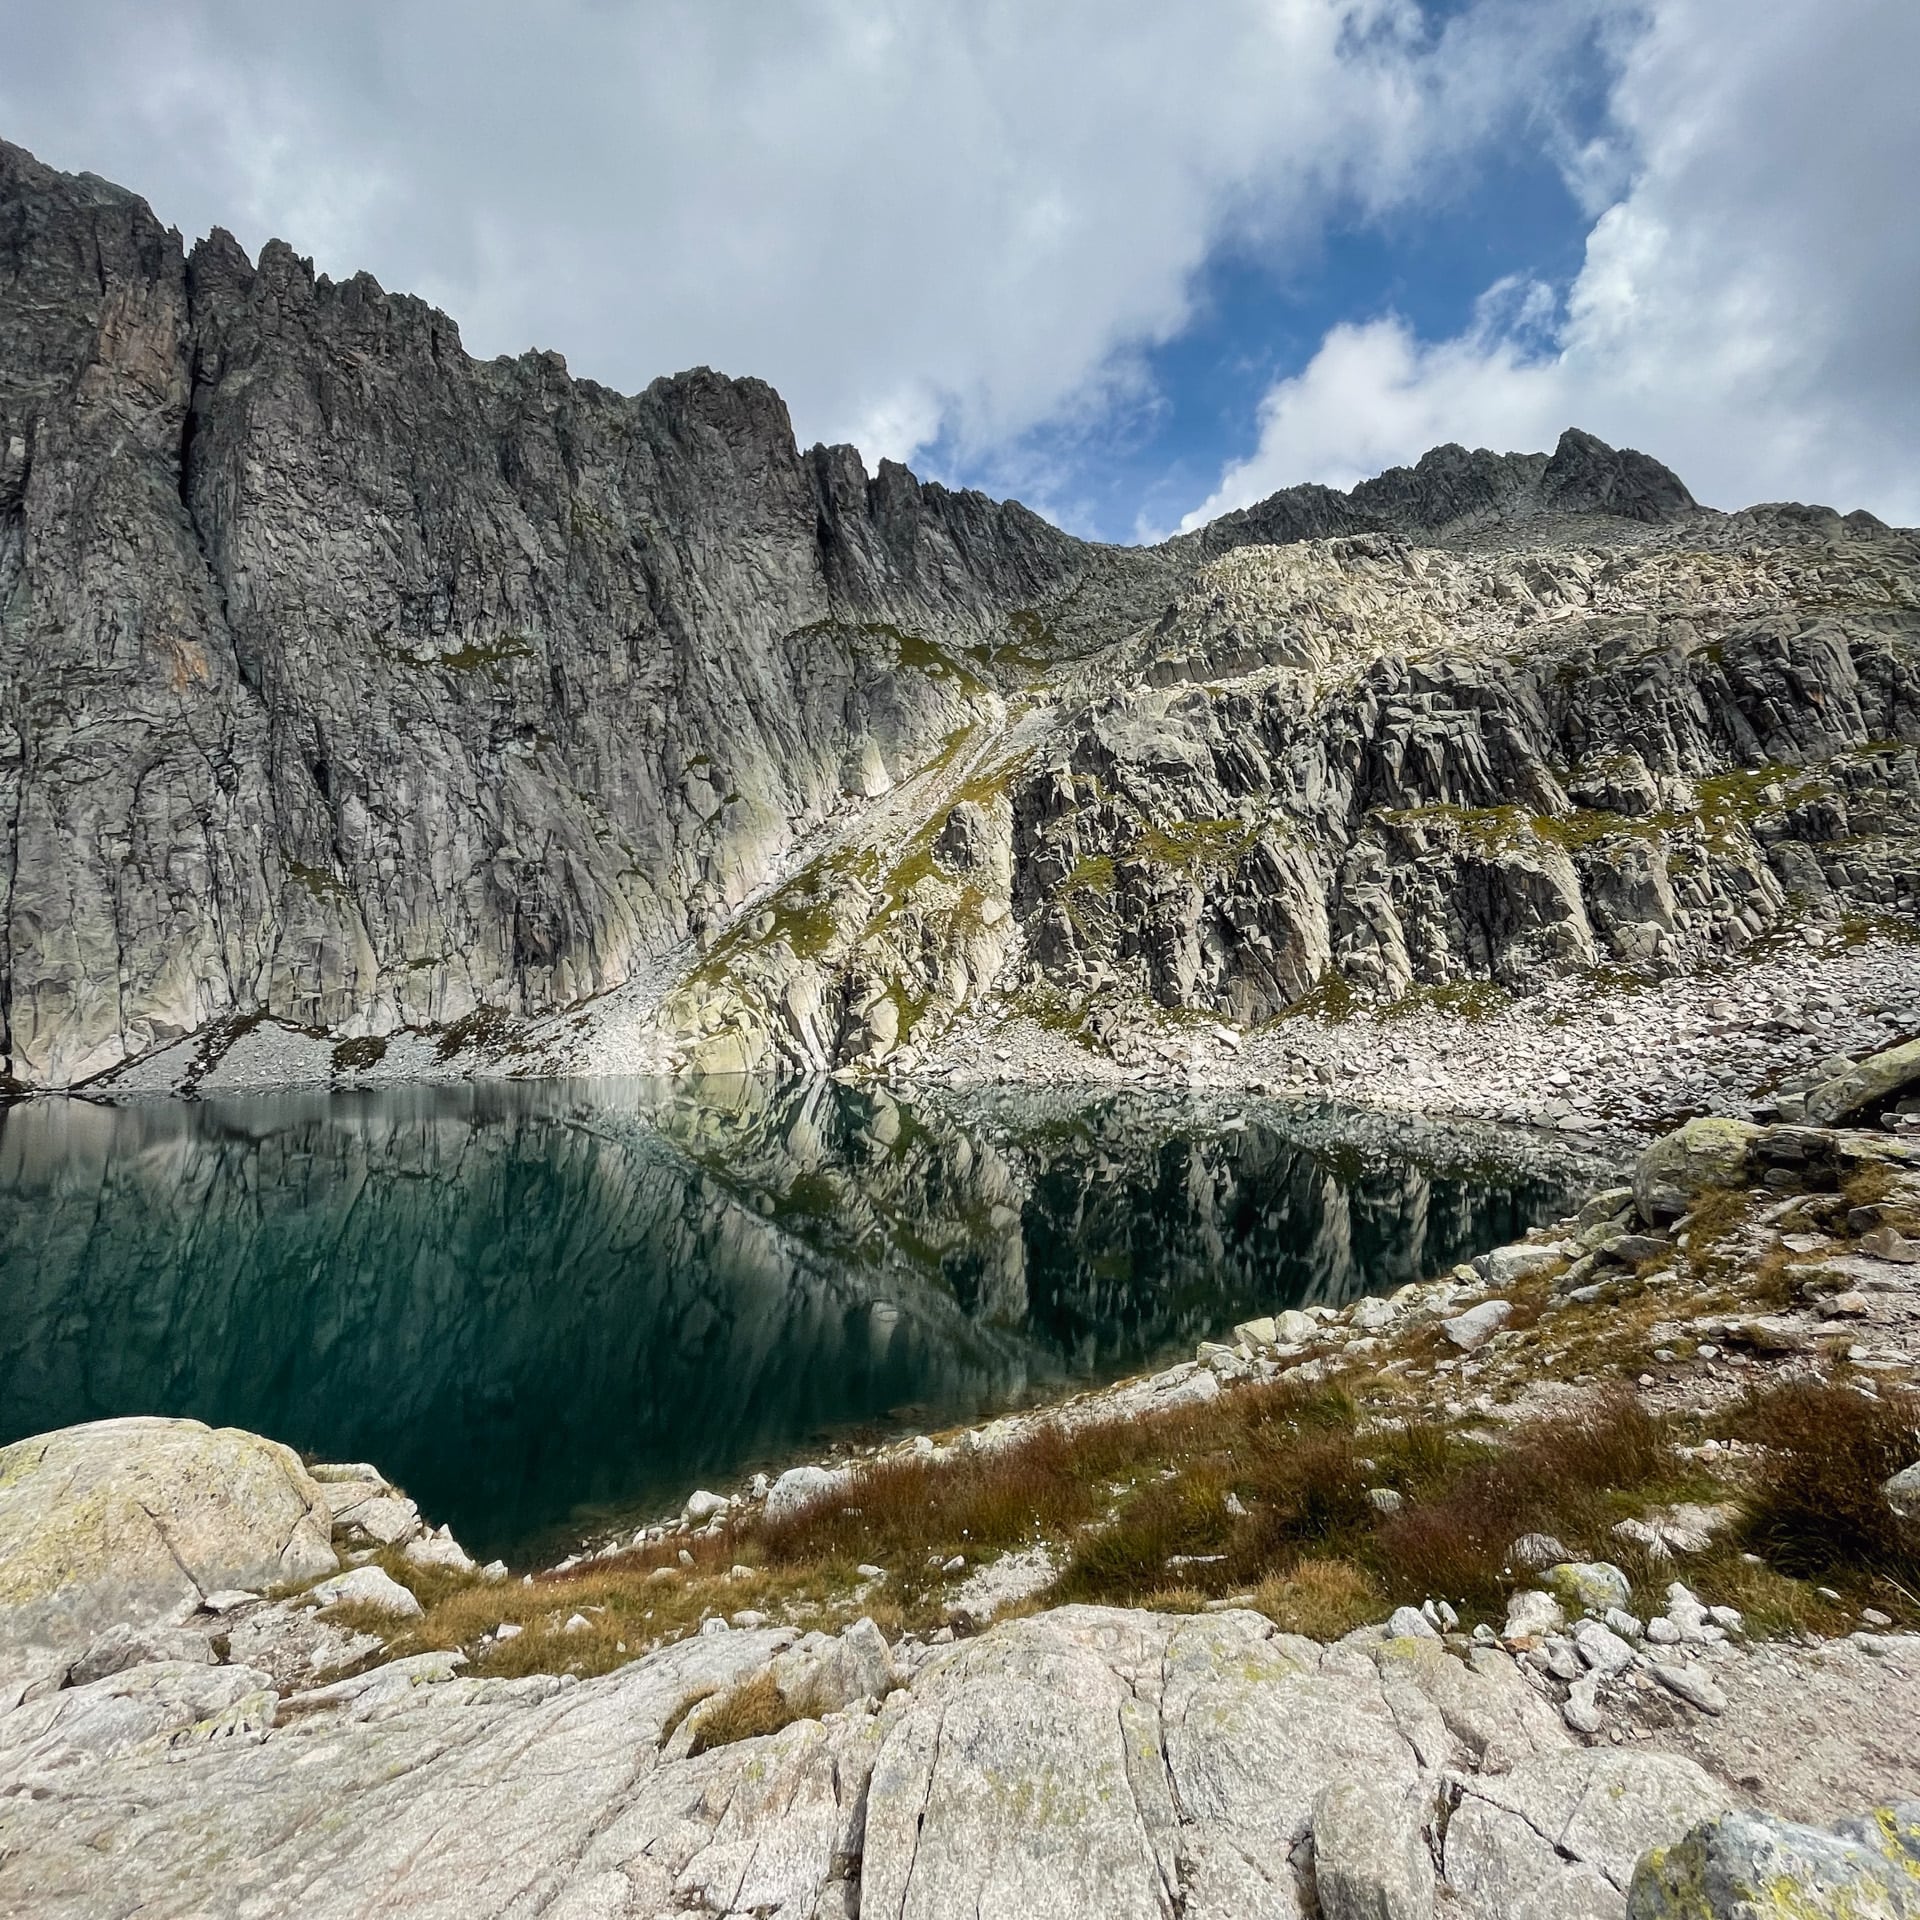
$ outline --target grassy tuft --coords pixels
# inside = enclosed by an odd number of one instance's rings
[[[708,1705],[696,1707],[697,1717],[689,1752],[695,1756],[739,1741],[772,1735],[806,1716],[802,1706],[789,1702],[768,1670],[760,1672]]]
[[[1215,1596],[1252,1586],[1304,1612],[1328,1586],[1327,1564],[1353,1568],[1368,1595],[1394,1603],[1444,1596],[1467,1611],[1496,1616],[1513,1581],[1506,1550],[1521,1533],[1550,1530],[1593,1553],[1618,1549],[1609,1534],[1614,1521],[1654,1501],[1697,1490],[1679,1466],[1665,1425],[1627,1393],[1605,1397],[1577,1417],[1532,1423],[1499,1445],[1466,1439],[1426,1422],[1361,1433],[1350,1406],[1341,1410],[1280,1388],[1233,1397],[1193,1430],[1187,1456],[1120,1496],[1108,1520],[1081,1535],[1051,1598],[1138,1604],[1175,1580]],[[1369,1495],[1381,1487],[1401,1494],[1400,1508],[1383,1514]],[[1358,1603],[1360,1587],[1349,1579],[1343,1604]]]
[[[1747,1537],[1754,1550],[1787,1575],[1826,1580],[1837,1586],[1861,1578],[1887,1583],[1911,1598],[1920,1594],[1920,1527],[1897,1516],[1880,1491],[1885,1480],[1920,1457],[1920,1397],[1907,1392],[1872,1401],[1844,1384],[1795,1382],[1774,1388],[1753,1400],[1742,1423],[1745,1437],[1766,1449],[1748,1507]]]
[[[1288,1574],[1269,1576],[1256,1590],[1253,1604],[1281,1630],[1328,1642],[1381,1616],[1385,1600],[1378,1585],[1366,1571],[1348,1560],[1309,1557],[1296,1563]]]

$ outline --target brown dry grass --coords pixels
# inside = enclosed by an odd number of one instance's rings
[[[381,1634],[394,1657],[433,1651],[465,1650],[474,1673],[510,1678],[535,1673],[595,1674],[611,1670],[655,1645],[695,1632],[705,1619],[751,1609],[775,1618],[839,1618],[854,1580],[852,1567],[826,1564],[754,1569],[739,1578],[717,1569],[658,1583],[644,1570],[608,1563],[532,1580],[495,1583],[427,1573],[385,1554],[381,1562],[423,1601],[423,1618],[399,1624],[360,1608],[334,1608],[326,1613],[327,1622]],[[879,1596],[861,1608],[891,1631],[902,1625],[896,1613]],[[521,1627],[520,1634],[500,1642],[486,1638],[502,1622]],[[587,1624],[570,1630],[567,1623],[578,1616]]]
[[[763,1671],[715,1699],[711,1705],[696,1705],[697,1717],[688,1753],[695,1756],[740,1741],[774,1734],[806,1716],[802,1707],[789,1701],[768,1671]]]
[[[1256,1590],[1253,1604],[1281,1630],[1327,1642],[1380,1617],[1385,1609],[1385,1598],[1375,1581],[1361,1568],[1344,1559],[1308,1558],[1297,1562],[1288,1574],[1268,1577]]]
[[[1766,1450],[1747,1506],[1747,1544],[1785,1574],[1839,1586],[1861,1583],[1888,1589],[1912,1606],[1920,1594],[1920,1526],[1898,1517],[1880,1491],[1888,1477],[1920,1458],[1920,1396],[1902,1392],[1871,1400],[1846,1385],[1795,1383],[1764,1392],[1750,1403],[1740,1423],[1744,1436]]]
[[[1064,1561],[1055,1586],[1017,1610],[1077,1599],[1185,1611],[1244,1594],[1288,1630],[1332,1637],[1399,1604],[1446,1598],[1468,1620],[1499,1620],[1516,1577],[1506,1550],[1522,1533],[1556,1533],[1577,1556],[1614,1559],[1644,1592],[1684,1576],[1708,1599],[1741,1607],[1758,1631],[1833,1630],[1868,1602],[1920,1624],[1920,1543],[1885,1510],[1878,1484],[1920,1454],[1920,1420],[1912,1395],[1876,1404],[1841,1386],[1776,1390],[1719,1427],[1760,1444],[1759,1467],[1720,1465],[1721,1479],[1677,1456],[1673,1443],[1702,1429],[1648,1414],[1629,1390],[1600,1391],[1575,1415],[1520,1424],[1495,1443],[1392,1400],[1411,1391],[1405,1376],[1353,1374],[1351,1388],[1375,1409],[1366,1416],[1343,1386],[1254,1385],[1166,1415],[1067,1429],[1048,1422],[1006,1449],[869,1461],[820,1506],[774,1525],[754,1518],[695,1541],[676,1539],[559,1574],[495,1585],[414,1568],[390,1553],[380,1563],[421,1597],[427,1616],[396,1633],[384,1619],[328,1617],[380,1632],[396,1654],[463,1647],[480,1673],[599,1672],[746,1608],[783,1622],[831,1629],[866,1611],[889,1633],[926,1630],[949,1618],[955,1582],[940,1566],[957,1553],[972,1567],[1005,1551],[1045,1540]],[[1585,1362],[1604,1378],[1644,1366],[1650,1326],[1678,1309],[1683,1288],[1652,1289],[1627,1279],[1615,1300],[1557,1311],[1522,1333],[1530,1375]],[[1676,1500],[1732,1496],[1748,1500],[1745,1536],[1681,1564],[1644,1560],[1611,1533],[1618,1520]],[[1743,1215],[1731,1206],[1696,1225],[1710,1247],[1730,1239]],[[1430,1327],[1393,1342],[1395,1357],[1435,1353]],[[756,1730],[774,1710],[762,1700],[727,1708]],[[854,1566],[871,1561],[887,1570],[880,1586],[862,1585]],[[1386,1487],[1402,1496],[1399,1510],[1382,1513],[1368,1495]],[[488,1637],[502,1621],[524,1629],[505,1643]]]
[[[1214,1597],[1254,1587],[1294,1613],[1342,1617],[1364,1597],[1376,1605],[1446,1597],[1469,1616],[1496,1616],[1514,1579],[1506,1551],[1517,1536],[1534,1530],[1558,1533],[1577,1551],[1620,1553],[1611,1524],[1649,1504],[1700,1490],[1699,1478],[1673,1455],[1670,1430],[1626,1393],[1602,1397],[1581,1415],[1522,1426],[1502,1445],[1471,1441],[1438,1424],[1418,1422],[1363,1433],[1355,1422],[1301,1424],[1278,1399],[1215,1451],[1199,1453],[1120,1500],[1111,1519],[1081,1535],[1053,1598],[1140,1604],[1173,1582]],[[1382,1513],[1368,1495],[1381,1487],[1401,1495],[1399,1510]]]
[[[1881,1205],[1889,1200],[1898,1184],[1898,1174],[1892,1166],[1884,1162],[1875,1162],[1860,1167],[1843,1182],[1841,1193],[1848,1209]]]

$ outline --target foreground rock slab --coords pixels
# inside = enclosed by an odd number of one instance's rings
[[[353,1920],[400,1911],[417,1920],[536,1914],[547,1920],[647,1920],[673,1911],[804,1920],[1074,1920],[1093,1914],[1169,1920],[1293,1920],[1303,1915],[1621,1920],[1642,1857],[1748,1805],[1742,1785],[1679,1751],[1577,1742],[1521,1664],[1500,1649],[1364,1630],[1330,1647],[1282,1633],[1247,1611],[1183,1616],[1070,1606],[1003,1625],[928,1658],[888,1657],[870,1622],[848,1629],[840,1653],[785,1629],[705,1632],[595,1681],[467,1678],[458,1655],[424,1655],[290,1696],[256,1670],[162,1663],[132,1668],[0,1715],[0,1914],[7,1920]],[[686,1734],[703,1702],[790,1667],[800,1651],[869,1690],[828,1713],[700,1753]],[[1876,1657],[1907,1665],[1906,1641]]]
[[[1733,1814],[1703,1825],[1675,1846],[1653,1850],[1634,1875],[1628,1907],[1629,1920],[1768,1920],[1768,1916],[1791,1915],[1797,1920],[1904,1920],[1920,1914],[1920,1805],[1906,1802],[1842,1824],[1831,1833],[1767,1817]]]

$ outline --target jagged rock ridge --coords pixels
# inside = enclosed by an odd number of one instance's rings
[[[696,371],[627,398],[570,377],[556,354],[474,362],[446,317],[361,275],[336,286],[277,241],[254,263],[221,231],[187,250],[133,194],[0,146],[0,1064],[27,1086],[68,1086],[202,1034],[224,1041],[259,1016],[343,1039],[421,1029],[507,1033],[618,989],[614,1061],[755,1067],[901,1059],[999,982],[1084,993],[1089,965],[1145,958],[1158,996],[1252,1018],[1341,968],[1368,989],[1433,972],[1432,938],[1390,930],[1348,874],[1370,804],[1422,805],[1427,785],[1355,778],[1306,806],[1303,847],[1173,910],[1153,903],[1192,863],[1159,861],[1117,941],[1060,934],[1060,881],[1137,847],[1074,786],[1134,758],[1172,821],[1296,801],[1262,774],[1197,766],[1194,717],[1151,708],[1186,669],[1154,646],[1220,569],[1286,541],[1449,542],[1453,551],[1686,538],[1712,523],[1658,463],[1569,432],[1551,457],[1442,449],[1346,494],[1303,486],[1153,550],[1090,546],[1018,507],[920,482],[891,462],[870,479],[852,448],[797,449],[783,405],[766,385]],[[1505,804],[1525,760],[1528,813],[1555,814],[1565,731],[1557,708],[1497,675],[1477,692],[1384,654],[1338,713],[1293,694],[1247,694],[1261,753],[1311,757],[1328,726],[1388,755],[1405,705],[1439,698],[1473,773],[1428,782],[1447,803]],[[1782,670],[1754,698],[1826,702],[1826,676],[1862,682],[1832,743],[1913,740],[1911,550],[1868,521],[1816,517],[1752,530],[1866,553],[1847,575],[1887,576],[1864,671],[1854,630],[1778,633]],[[1565,922],[1566,872],[1526,886],[1520,937],[1449,942],[1460,969],[1524,978],[1538,951],[1581,963],[1600,948]],[[1809,741],[1799,721],[1759,725],[1735,697],[1739,725],[1695,727],[1667,777]],[[1869,769],[1867,809],[1911,810],[1912,755]],[[1235,957],[1249,910],[1270,944],[1283,918],[1284,965]],[[546,1066],[604,1064],[608,1051],[546,1030]],[[1111,698],[1144,705],[1134,747],[1114,757]],[[1681,706],[1698,698],[1691,671],[1667,677]],[[1879,861],[1868,893],[1902,897]],[[1150,958],[1171,940],[1211,958]]]

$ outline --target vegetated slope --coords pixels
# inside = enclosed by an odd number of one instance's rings
[[[134,195],[0,146],[0,1072],[30,1086],[72,1085],[197,1033],[263,1016],[344,1038],[500,1016],[502,1035],[626,985],[605,1048],[548,1049],[546,1064],[908,1065],[953,1012],[992,987],[1092,1000],[1130,992],[1252,1019],[1329,980],[1392,993],[1408,981],[1661,957],[1780,917],[1788,890],[1892,907],[1911,897],[1915,782],[1914,739],[1915,547],[1861,515],[1708,516],[1658,463],[1569,432],[1551,457],[1443,450],[1347,493],[1302,486],[1153,550],[1084,544],[1023,509],[862,466],[852,448],[800,449],[770,388],[696,371],[626,397],[569,377],[557,354],[475,362],[444,315],[360,276],[336,286],[276,241],[252,264],[224,232],[186,249]],[[1722,793],[1715,778],[1776,761],[1822,773]]]

